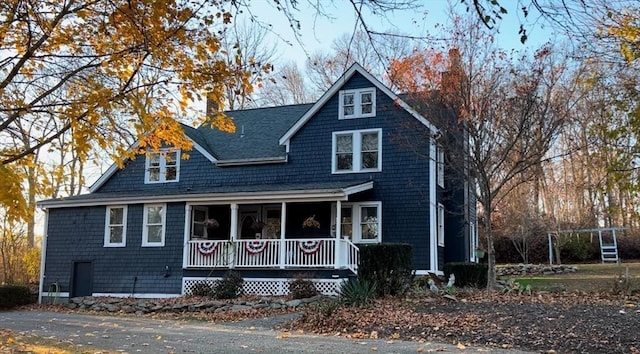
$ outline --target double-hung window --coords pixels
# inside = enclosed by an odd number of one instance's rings
[[[177,182],[179,177],[180,150],[170,149],[162,149],[156,153],[154,152],[147,154],[146,158],[145,175],[145,183]]]
[[[343,203],[341,209],[340,228],[341,236],[350,238],[355,243],[377,243],[381,242],[381,202],[362,202],[358,203]],[[335,224],[335,217],[332,219]],[[334,209],[334,216],[335,216],[335,208]]]
[[[336,132],[333,133],[333,150],[332,173],[338,173],[363,172],[374,172],[381,171],[381,141],[382,133],[380,129],[374,129],[372,130],[367,130]]]
[[[164,246],[165,240],[165,217],[166,205],[162,204],[155,205],[144,205],[143,226],[143,230],[142,247],[160,247]]]
[[[108,206],[106,209],[105,232],[104,243],[104,247],[124,247],[126,244],[127,211],[127,206]]]
[[[437,145],[436,152],[437,182],[438,186],[445,188],[444,187],[444,161],[445,157],[443,147],[439,145]]]
[[[365,88],[367,89],[344,90],[340,92],[339,119],[346,119],[370,117],[374,117],[376,114],[376,101],[375,88]]]

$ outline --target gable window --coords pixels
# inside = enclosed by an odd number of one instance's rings
[[[438,246],[443,246],[445,245],[444,234],[444,218],[445,214],[444,211],[444,207],[442,204],[438,204],[437,213],[437,238]]]
[[[437,178],[437,185],[444,188],[444,151],[442,146],[438,145],[436,148],[436,158],[437,158],[436,162],[437,172],[436,170]]]
[[[159,247],[164,246],[165,240],[165,214],[166,206],[162,203],[157,205],[145,205],[144,209],[143,224],[143,230],[142,247]]]
[[[359,203],[343,203],[341,209],[341,218],[340,222],[341,232],[341,236],[350,238],[355,243],[377,243],[381,242],[381,202],[363,202]],[[335,206],[334,204],[333,211],[332,223],[335,224]]]
[[[146,155],[145,178],[145,183],[177,182],[179,175],[180,150],[170,149],[162,149],[157,153],[150,153]]]
[[[339,119],[348,119],[357,118],[372,117],[376,115],[375,100],[375,88],[365,88],[367,89],[346,90],[340,91]]]
[[[108,206],[106,209],[105,234],[104,243],[104,247],[124,247],[126,244],[126,232],[127,206]]]
[[[382,134],[380,129],[372,130],[333,132],[333,150],[332,173],[338,173],[363,172],[372,172],[381,171],[381,138]]]

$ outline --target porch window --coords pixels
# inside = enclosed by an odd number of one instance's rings
[[[339,119],[348,119],[369,117],[373,117],[376,115],[375,88],[365,88],[367,89],[344,90],[340,92]]]
[[[164,246],[165,240],[165,214],[166,206],[162,203],[157,205],[145,205],[144,209],[143,224],[143,232],[142,247],[160,247]]]
[[[179,174],[179,164],[180,150],[170,149],[162,149],[157,153],[149,153],[146,158],[145,175],[145,183],[177,182]]]
[[[340,224],[341,230],[341,235],[351,238],[354,243],[377,243],[381,242],[381,202],[364,202],[360,203],[342,203]],[[332,220],[335,220],[335,204],[334,207]]]
[[[126,244],[126,232],[127,206],[108,206],[106,209],[105,234],[104,243],[104,247],[124,247]]]
[[[207,209],[203,207],[193,207],[192,217],[192,221],[191,238],[207,238],[206,228],[205,227],[204,222],[207,218]]]
[[[371,130],[366,130],[335,132],[333,134],[333,150],[332,173],[338,173],[365,172],[374,172],[381,171],[381,129],[373,129]]]

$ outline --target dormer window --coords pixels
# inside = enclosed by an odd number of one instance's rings
[[[375,88],[365,88],[367,89],[344,90],[340,92],[340,96],[339,119],[348,119],[368,117],[374,117],[376,114],[375,99],[376,97],[375,92]]]
[[[150,153],[146,155],[145,174],[145,183],[153,183],[176,182],[178,181],[179,175],[180,150],[170,149],[162,149],[157,153]]]

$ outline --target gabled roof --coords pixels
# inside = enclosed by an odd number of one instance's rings
[[[288,145],[290,140],[327,102],[332,97],[339,91],[342,87],[355,73],[359,73],[372,83],[375,87],[394,101],[397,105],[405,110],[420,122],[431,130],[432,134],[438,133],[438,129],[429,121],[423,116],[416,111],[396,94],[383,84],[357,63],[354,63],[321,97],[295,124],[280,137],[279,142],[282,145]]]

